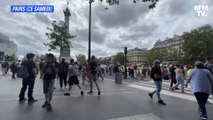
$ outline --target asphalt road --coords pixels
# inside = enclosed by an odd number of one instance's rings
[[[62,94],[66,91],[61,91],[59,88],[59,82],[56,78],[56,89],[54,95],[52,105],[54,110],[50,112],[45,109],[42,109],[41,106],[44,102],[44,96],[42,92],[42,80],[36,79],[35,87],[34,92],[34,97],[39,101],[31,105],[27,104],[27,102],[20,104],[18,101],[18,96],[21,86],[21,79],[12,80],[10,74],[5,76],[0,76],[0,120],[199,120],[199,115],[197,111],[197,105],[194,98],[192,94],[190,94],[190,90],[188,90],[189,93],[183,95],[177,92],[172,93],[165,88],[168,86],[165,81],[164,88],[162,94],[162,98],[168,104],[165,106],[159,105],[155,97],[152,101],[148,96],[149,91],[154,90],[153,83],[148,79],[142,81],[130,79],[124,80],[122,85],[115,84],[112,77],[107,76],[104,81],[98,80],[102,92],[102,96],[98,96],[95,88],[93,95],[86,94],[89,90],[89,84],[85,84],[83,87],[85,94],[84,96],[80,96],[80,92],[76,86],[73,87],[71,94],[71,96],[65,96]],[[211,113],[213,110],[213,105],[208,103],[207,108],[209,115],[209,120],[213,120],[213,116]]]

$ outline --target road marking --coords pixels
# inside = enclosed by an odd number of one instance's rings
[[[147,113],[149,114],[144,114],[131,116],[118,118],[108,119],[109,120],[163,120],[161,119],[155,115],[151,113]]]
[[[180,93],[176,93],[168,91],[162,90],[161,93],[162,94],[169,96],[176,97],[178,98],[187,100],[196,102],[195,97],[193,96]],[[139,89],[152,92],[154,89],[149,87],[136,85],[134,84],[129,84],[131,85],[127,85],[127,86]],[[209,99],[208,101],[212,103],[213,103],[213,100]]]
[[[188,100],[191,101],[196,102],[196,100],[192,92],[187,92],[190,91],[192,90],[188,88],[185,90],[188,90],[186,93],[186,94],[174,92],[172,92],[168,90],[169,91],[165,90],[163,90],[162,89],[161,94],[169,96],[176,97],[182,99]],[[142,81],[130,83],[126,82],[123,81],[123,83],[127,85],[129,87],[130,87],[142,90],[149,91],[151,92],[155,90],[155,85],[147,84],[148,83],[155,83],[152,81],[145,82],[143,81],[142,83]],[[210,96],[208,100],[211,103],[213,103],[213,100],[211,96]],[[109,80],[114,81],[113,79],[109,79]],[[189,94],[191,95],[188,95]]]

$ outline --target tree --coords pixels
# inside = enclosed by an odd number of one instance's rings
[[[70,34],[69,33],[67,29],[67,27],[68,26],[62,25],[58,22],[57,21],[53,21],[52,26],[52,28],[48,27],[47,28],[50,32],[51,33],[46,33],[46,35],[50,41],[49,43],[45,43],[43,44],[49,48],[49,51],[56,49],[60,49],[71,45],[71,41],[68,40],[73,38],[77,37]]]
[[[124,54],[123,52],[121,52],[117,53],[114,57],[113,62],[115,64],[117,62],[121,63],[119,64],[124,64],[125,59]]]
[[[181,51],[176,48],[175,48],[172,46],[168,47],[156,48],[152,48],[148,54],[147,59],[148,64],[151,65],[152,65],[152,64],[155,59],[159,59],[161,61],[180,61],[178,62],[182,61],[183,58],[182,57]]]
[[[76,55],[76,58],[79,63],[82,64],[85,62],[86,62],[86,56],[82,54],[78,54],[80,55]]]
[[[132,3],[143,2],[150,2],[149,7],[151,9],[155,7],[157,2],[160,0],[131,0],[134,2]],[[110,5],[119,5],[120,0],[98,0],[102,2],[103,1],[104,1]],[[96,0],[91,0],[93,2]]]
[[[15,54],[14,53],[11,55],[5,55],[5,61],[13,61],[17,60],[17,58]]]
[[[98,63],[106,65],[109,65],[111,62],[111,58],[98,58],[97,61],[98,59]]]
[[[196,60],[205,61],[205,59],[207,56],[211,56],[213,55],[212,51],[213,41],[213,30],[211,26],[209,25],[205,25],[207,26],[198,27],[198,28],[193,30],[190,32],[185,32],[183,35],[184,42],[183,45],[184,58],[185,62],[189,64],[193,64]]]
[[[153,65],[152,64],[155,59],[159,59],[159,54],[158,50],[159,52],[158,48],[152,48],[149,52],[147,56],[147,62],[149,65]]]

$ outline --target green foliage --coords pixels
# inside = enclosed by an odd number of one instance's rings
[[[51,33],[46,33],[46,35],[50,41],[49,43],[45,43],[43,44],[49,48],[49,51],[56,49],[59,49],[64,47],[69,46],[71,45],[71,41],[68,40],[71,39],[77,36],[70,35],[68,31],[66,26],[64,25],[59,25],[61,24],[56,21],[53,21],[52,26],[52,28],[47,27],[47,28],[50,32]]]
[[[148,54],[147,59],[148,64],[151,65],[152,65],[153,61],[156,59],[158,59],[162,61],[182,61],[183,57],[182,59],[182,54],[180,50],[177,49],[172,46],[168,47],[158,48],[152,48]]]
[[[5,61],[13,61],[17,60],[17,58],[14,53],[11,55],[6,55],[5,57]]]
[[[183,45],[184,57],[185,55],[184,59],[186,63],[192,64],[197,60],[204,61],[206,56],[213,56],[212,48],[213,44],[213,30],[211,26],[210,25],[206,25],[193,30],[190,32],[184,33],[183,36],[184,41]]]
[[[121,52],[117,53],[114,57],[113,62],[115,64],[117,62],[121,63],[119,64],[124,64],[125,59],[124,54],[123,52]]]
[[[82,64],[85,62],[86,62],[86,56],[82,54],[78,54],[80,55],[76,55],[76,58],[79,63]]]
[[[98,63],[101,64],[107,65],[111,64],[111,58],[98,58]]]
[[[147,56],[147,62],[149,65],[153,65],[152,64],[154,60],[159,58],[158,49],[156,48],[152,48],[149,52]]]

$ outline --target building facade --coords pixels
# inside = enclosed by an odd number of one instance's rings
[[[10,56],[14,54],[16,57],[17,55],[17,46],[14,42],[9,40],[9,37],[1,33],[0,34],[0,61],[3,61],[4,60],[4,56]]]
[[[126,64],[131,65],[136,65],[147,64],[147,57],[149,50],[144,48],[140,49],[139,48],[135,48],[133,49],[129,49],[127,52],[127,59],[128,63]]]
[[[159,40],[154,44],[154,48],[156,48],[160,51],[158,52],[161,53],[161,49],[166,48],[166,50],[170,53],[175,53],[173,52],[177,53],[177,56],[175,57],[167,56],[167,58],[163,61],[162,62],[163,64],[176,63],[177,63],[179,59],[183,57],[183,52],[184,54],[182,47],[184,40],[183,41],[182,36],[176,35],[175,34],[173,38],[167,38],[164,40],[163,41]]]
[[[163,41],[159,40],[154,44],[154,48],[158,48],[171,47],[178,50],[182,50],[182,44],[184,41],[182,38],[182,36],[174,35],[174,37],[172,38],[167,38],[164,40]]]

